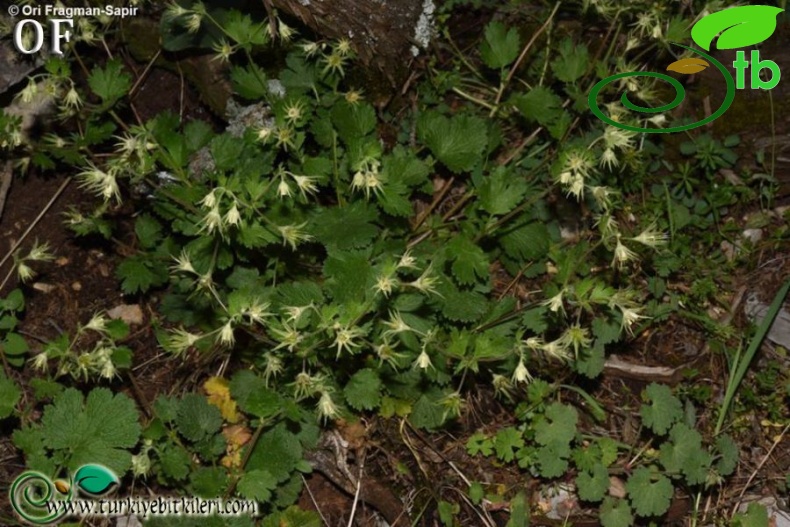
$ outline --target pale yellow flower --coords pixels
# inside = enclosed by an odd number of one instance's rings
[[[222,327],[219,332],[217,339],[219,343],[225,346],[230,347],[235,343],[235,338],[231,319],[230,321],[229,319]]]
[[[518,364],[513,374],[512,379],[513,383],[528,383],[532,381],[532,376],[525,365],[523,359],[521,359]]]

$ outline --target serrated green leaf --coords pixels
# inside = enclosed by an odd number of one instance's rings
[[[579,356],[573,366],[576,371],[591,379],[596,378],[603,370],[605,363],[605,354],[602,346],[596,342],[596,346],[580,351]]]
[[[495,435],[493,444],[498,458],[503,461],[510,462],[515,458],[515,452],[524,446],[524,442],[523,435],[520,431],[513,427],[507,427],[502,429]]]
[[[268,42],[268,29],[265,22],[254,22],[250,15],[234,9],[229,11],[222,25],[224,33],[244,49],[254,45],[262,46]]]
[[[446,166],[454,172],[458,173],[470,170],[483,159],[483,153],[487,143],[487,130],[484,121],[480,118],[464,115],[458,115],[448,118],[435,111],[426,111],[418,117],[417,131],[419,139],[428,146],[433,154]]]
[[[215,135],[210,125],[205,121],[196,119],[190,121],[185,124],[183,134],[187,148],[190,153],[194,153],[206,146]]]
[[[135,232],[139,241],[141,246],[145,249],[150,249],[156,246],[161,237],[162,228],[159,222],[150,215],[148,214],[143,214],[138,216],[135,222]]]
[[[136,445],[140,432],[139,417],[132,400],[123,394],[114,394],[106,388],[97,388],[91,391],[85,400],[80,392],[71,388],[66,390],[56,397],[52,404],[45,407],[40,426],[45,447],[61,456],[65,466],[72,470],[89,463],[96,463],[106,466],[119,476],[125,473],[131,462],[131,454],[126,450]]]
[[[416,427],[429,430],[436,429],[445,423],[444,410],[439,401],[445,396],[440,390],[434,389],[420,396],[414,404],[409,419],[412,424]]]
[[[281,423],[261,435],[259,440],[250,456],[246,469],[249,471],[254,470],[267,470],[278,483],[288,480],[291,474],[297,467],[302,459],[302,447],[298,437],[287,429],[285,424]]]
[[[601,461],[601,451],[597,442],[585,446],[583,445],[574,449],[571,456],[576,467],[581,471],[591,472],[595,466],[599,465]]]
[[[626,500],[624,500],[606,497],[600,511],[600,519],[602,527],[632,527],[634,519],[631,508]]]
[[[177,481],[183,480],[190,473],[191,460],[189,452],[181,446],[170,443],[166,443],[159,451],[159,461],[163,471],[166,476]]]
[[[634,471],[626,483],[626,488],[632,504],[637,515],[642,517],[662,515],[668,510],[674,490],[670,480],[663,475],[658,474],[653,482],[652,473],[648,468],[641,466]]]
[[[505,527],[530,527],[530,510],[529,501],[524,493],[520,492],[510,501],[510,510],[511,514]]]
[[[465,236],[456,236],[446,245],[446,253],[449,260],[453,262],[451,267],[454,276],[460,285],[470,285],[474,283],[479,279],[487,279],[489,276],[489,261],[484,251]]]
[[[356,202],[344,207],[333,206],[320,209],[312,221],[312,225],[310,229],[316,239],[326,245],[329,250],[341,251],[351,249],[359,248],[369,245],[379,232],[379,228],[373,223],[377,217],[376,211],[365,202]]]
[[[16,333],[8,333],[2,343],[4,353],[9,356],[14,357],[22,355],[29,351],[29,347],[24,337]]]
[[[372,270],[369,260],[364,254],[358,253],[345,252],[331,255],[327,258],[324,264],[324,273],[327,278],[325,285],[327,291],[332,297],[335,302],[341,303],[363,300],[368,290],[372,274]]]
[[[258,469],[245,472],[239,481],[238,488],[240,494],[246,498],[263,502],[267,502],[271,499],[272,491],[277,487],[277,481],[266,469]]]
[[[105,327],[105,331],[108,337],[117,341],[126,338],[129,334],[130,329],[127,323],[120,319],[114,319],[106,322]],[[121,349],[120,347],[115,349]]]
[[[357,410],[372,410],[379,406],[381,400],[382,382],[375,370],[367,369],[358,370],[351,378],[344,388],[344,394],[349,405]]]
[[[382,211],[390,215],[406,218],[412,215],[414,211],[413,205],[410,199],[411,191],[404,185],[400,183],[387,181],[382,187],[382,192],[378,193],[376,197],[379,205]]]
[[[276,294],[281,304],[289,306],[305,306],[311,303],[321,304],[325,301],[324,296],[319,286],[314,282],[304,282],[294,281],[280,284],[276,290]]]
[[[485,39],[480,48],[481,56],[485,64],[491,68],[498,69],[507,66],[515,60],[520,50],[520,39],[517,31],[514,27],[509,29],[500,22],[491,22],[486,26],[485,33]]]
[[[587,47],[584,44],[574,45],[570,38],[566,38],[559,44],[559,50],[560,56],[552,62],[552,69],[558,79],[564,82],[574,82],[584,74],[589,64],[589,55]]]
[[[209,144],[209,147],[217,168],[221,170],[231,170],[238,169],[239,162],[246,157],[246,143],[239,140],[228,133],[223,133],[213,138]]]
[[[489,456],[493,454],[493,441],[484,434],[476,431],[467,441],[466,446],[467,453],[472,456],[479,454],[486,456]]]
[[[702,446],[702,438],[699,432],[681,423],[676,423],[670,432],[668,441],[661,445],[659,459],[664,467],[670,472],[681,473],[685,475],[687,483],[694,485],[702,483],[706,481],[711,461],[711,456]]]
[[[238,232],[238,241],[245,247],[250,249],[261,248],[273,243],[280,242],[281,240],[280,236],[276,235],[268,229],[256,221],[253,221],[242,226]]]
[[[245,413],[251,414],[264,419],[274,416],[281,411],[283,404],[282,397],[272,390],[267,387],[263,379],[259,377],[249,370],[242,370],[235,374],[231,380],[230,385],[231,396]]]
[[[752,502],[748,504],[747,509],[745,513],[738,513],[733,516],[732,527],[768,527],[772,524],[769,520],[767,508],[761,504]]]
[[[207,499],[217,498],[223,494],[227,489],[228,475],[227,471],[221,467],[201,467],[190,473],[190,488],[193,495]]]
[[[30,381],[30,386],[34,392],[34,396],[37,401],[41,401],[51,399],[55,397],[65,389],[63,385],[54,380],[41,378],[32,378]]]
[[[286,59],[287,68],[280,73],[280,80],[289,93],[298,92],[305,92],[310,90],[315,86],[318,76],[316,67],[295,54],[291,52]],[[327,120],[326,125],[330,124]]]
[[[535,435],[535,440],[542,445],[547,445],[555,443],[568,444],[572,441],[576,433],[576,427],[578,419],[578,413],[573,407],[559,403],[553,403],[546,408],[544,419],[537,422],[534,427]]]
[[[549,478],[554,478],[562,476],[568,470],[568,458],[570,454],[570,448],[562,443],[554,442],[546,446],[540,447],[535,453],[539,473],[542,477]]]
[[[522,200],[528,188],[526,183],[523,178],[518,176],[504,166],[499,166],[488,176],[484,178],[482,183],[479,188],[479,197],[481,207],[487,212],[494,215],[506,214],[515,208]]]
[[[8,378],[2,373],[0,373],[0,420],[5,418],[11,415],[20,399],[21,395],[21,392],[14,381]]]
[[[720,475],[725,476],[732,474],[737,466],[739,457],[739,449],[737,443],[728,434],[724,434],[716,438],[716,447],[721,457],[717,460],[716,469]]]
[[[616,441],[608,437],[602,437],[597,440],[601,450],[601,461],[604,466],[608,467],[616,461],[618,456],[618,449]]]
[[[478,482],[472,482],[468,489],[467,493],[472,503],[476,505],[480,503],[485,496],[485,490],[482,484]]]
[[[562,106],[562,100],[551,89],[544,86],[536,86],[531,91],[526,94],[514,97],[513,102],[524,117],[543,126],[549,125],[557,121],[563,113]]]
[[[384,156],[382,160],[382,174],[387,181],[400,183],[410,188],[422,185],[429,181],[430,168],[424,161],[419,158],[410,150],[399,145],[394,148],[392,152]]]
[[[88,78],[88,83],[92,91],[102,99],[105,106],[110,106],[118,99],[124,96],[131,87],[131,76],[127,73],[123,71],[123,65],[119,59],[112,59],[106,63],[104,68],[95,66]]]
[[[175,420],[179,433],[192,442],[198,442],[218,432],[222,424],[222,417],[219,409],[213,405],[209,404],[206,398],[198,394],[192,393],[188,393],[180,401],[177,415]]]
[[[671,389],[668,386],[652,383],[645,389],[644,398],[651,404],[643,404],[640,410],[640,414],[643,420],[643,424],[659,435],[664,435],[674,423],[683,418],[683,408],[681,402],[672,393]]]
[[[596,317],[591,324],[593,334],[601,345],[605,345],[619,341],[621,330],[621,325],[617,322],[608,318]]]
[[[443,295],[442,304],[442,313],[447,319],[458,322],[470,323],[478,321],[488,310],[489,303],[485,296],[479,293],[472,291],[459,291],[452,287],[442,287],[439,292]]]
[[[245,66],[232,66],[230,73],[230,77],[235,92],[244,98],[253,101],[265,98],[269,94],[268,86],[266,82],[266,75],[263,69],[254,64],[250,64]]]
[[[25,305],[24,296],[20,289],[14,289],[4,298],[0,300],[0,310],[14,312],[23,310]]]
[[[538,260],[545,257],[548,252],[550,245],[550,237],[549,232],[545,224],[541,222],[532,222],[525,224],[519,225],[500,231],[499,243],[507,255],[520,261],[531,261]]]
[[[168,274],[167,267],[158,262],[153,261],[142,256],[133,256],[123,261],[116,269],[116,275],[121,281],[121,286],[125,294],[134,294],[138,292],[144,292],[153,287],[164,284],[168,279]]]
[[[170,422],[175,421],[178,413],[179,401],[176,397],[168,397],[160,394],[154,402],[153,407],[155,415],[165,422]]]
[[[372,132],[375,128],[377,120],[374,108],[368,103],[351,104],[343,101],[334,104],[330,113],[332,123],[337,130],[340,137],[347,143],[357,138],[360,138]]]
[[[610,485],[608,472],[604,466],[600,464],[596,464],[593,468],[591,472],[583,471],[577,476],[576,481],[579,497],[583,500],[591,502],[599,502],[605,497]]]

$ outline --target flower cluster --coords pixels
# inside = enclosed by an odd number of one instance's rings
[[[69,339],[65,333],[64,338],[53,340],[46,345],[43,351],[31,359],[32,364],[37,370],[44,371],[48,369],[50,360],[56,360],[58,364],[56,376],[69,375],[74,379],[87,380],[94,375],[111,381],[118,375],[118,361],[127,362],[122,357],[130,353],[128,349],[116,345],[113,336],[117,336],[117,330],[119,326],[126,328],[125,323],[118,321],[110,321],[104,314],[98,313],[92,317],[88,323],[78,327],[74,339]],[[77,345],[83,337],[87,338],[90,333],[99,337],[88,352],[79,350]],[[112,323],[115,327],[111,328]]]
[[[353,176],[351,188],[356,191],[363,191],[367,199],[369,199],[371,191],[376,195],[383,193],[382,182],[383,182],[381,174],[379,172],[380,163],[377,159],[371,158],[367,158],[358,165],[357,170]]]

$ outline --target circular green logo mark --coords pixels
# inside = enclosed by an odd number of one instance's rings
[[[685,90],[681,83],[667,74],[651,72],[626,72],[607,77],[595,84],[588,96],[588,104],[594,115],[606,123],[619,128],[640,133],[671,133],[684,131],[699,127],[711,122],[724,114],[733,102],[735,95],[735,81],[724,65],[706,53],[681,44],[670,43],[684,48],[703,57],[715,65],[724,77],[726,84],[726,95],[720,107],[709,116],[704,119],[689,124],[667,128],[646,128],[629,125],[615,121],[602,112],[597,102],[597,97],[599,93],[607,84],[623,78],[640,76],[658,78],[667,82],[675,89],[676,95],[672,102],[658,107],[652,108],[636,105],[628,99],[627,93],[623,93],[621,97],[622,104],[628,109],[642,113],[662,113],[676,108],[685,98]]]

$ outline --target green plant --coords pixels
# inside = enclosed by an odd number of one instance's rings
[[[116,342],[126,337],[129,331],[128,325],[120,320],[110,320],[102,314],[95,314],[87,324],[78,326],[73,337],[63,332],[59,337],[48,342],[42,351],[32,359],[33,366],[39,371],[48,371],[49,361],[54,359],[57,363],[56,376],[69,375],[76,379],[86,380],[90,377],[100,377],[111,381],[119,375],[119,371],[129,367],[131,363],[131,350],[125,346],[119,346]],[[80,344],[86,341],[93,345],[90,351],[80,350]]]
[[[24,357],[29,348],[27,342],[23,336],[15,331],[19,323],[19,316],[24,310],[25,303],[23,292],[19,289],[14,289],[4,298],[0,300],[0,329],[3,333],[2,348],[2,355],[3,363],[11,366],[20,367],[24,362]]]
[[[114,394],[106,388],[94,388],[85,398],[77,389],[69,388],[55,397],[52,403],[46,406],[40,423],[26,426],[16,430],[13,435],[14,444],[25,454],[27,466],[51,477],[58,476],[62,468],[72,472],[83,465],[93,463],[105,465],[117,474],[122,475],[131,467],[132,454],[128,451],[137,444],[140,434],[139,415],[132,400],[123,394]]]
[[[333,420],[396,416],[425,431],[439,430],[465,413],[471,393],[493,393],[515,409],[516,422],[469,436],[466,453],[512,463],[540,480],[573,479],[580,500],[598,509],[605,527],[625,526],[664,515],[676,490],[710,492],[736,468],[738,447],[720,430],[735,392],[729,388],[714,435],[695,423],[694,407],[660,384],[647,386],[639,412],[642,434],[630,445],[587,431],[587,417],[603,423],[607,411],[581,384],[600,375],[609,349],[635,338],[652,324],[685,315],[722,342],[730,336],[702,311],[720,285],[705,276],[723,263],[720,253],[701,264],[699,254],[719,245],[718,221],[746,191],[718,181],[717,170],[734,165],[737,137],[719,141],[706,134],[681,145],[682,162],[664,164],[662,148],[624,130],[585,120],[588,87],[613,71],[637,71],[640,58],[686,36],[689,20],[666,16],[668,5],[589,3],[586,10],[610,26],[600,47],[586,44],[561,25],[561,3],[540,11],[540,24],[527,41],[514,25],[490,21],[473,53],[461,53],[449,41],[448,64],[432,63],[415,90],[415,105],[383,108],[367,101],[358,87],[350,41],[295,41],[293,30],[278,19],[267,20],[212,2],[170,3],[162,21],[162,46],[169,51],[203,50],[225,65],[235,98],[245,104],[222,130],[166,112],[141,122],[133,108],[133,75],[119,59],[93,64],[77,54],[47,60],[46,70],[21,97],[43,92],[63,95],[58,108],[75,123],[68,133],[53,132],[35,143],[18,137],[13,118],[0,120],[24,166],[80,166],[76,179],[101,202],[91,211],[71,209],[66,222],[78,236],[98,235],[114,243],[127,226],[113,220],[122,205],[131,202],[136,213],[126,259],[115,270],[124,294],[157,299],[155,329],[160,345],[177,359],[196,353],[244,368],[204,384],[205,392],[157,397],[140,435],[137,412],[126,397],[95,388],[84,404],[78,391],[38,383],[39,399],[53,397],[39,424],[27,423],[13,435],[29,466],[54,474],[81,461],[105,462],[115,470],[203,497],[240,495],[263,504],[265,525],[318,523],[316,516],[291,508],[311,467],[304,457]],[[82,382],[111,379],[134,361],[133,352],[121,344],[129,328],[99,316],[47,344],[32,364]],[[13,333],[22,293],[12,293],[4,305],[4,357],[18,367],[27,348]],[[440,522],[457,525],[461,503],[435,493]],[[510,525],[524,525],[530,516],[529,500],[514,488]],[[98,417],[106,406],[128,421],[121,434],[111,436]],[[659,99],[652,83],[631,80],[620,87],[647,102]],[[19,394],[10,380],[0,377],[0,411],[17,406]],[[611,475],[626,479],[627,499],[608,495]],[[737,386],[751,358],[737,360],[730,386]],[[473,481],[468,501],[479,506],[487,490]],[[635,119],[612,101],[609,113],[627,123]],[[85,83],[73,82],[72,58],[84,67]],[[27,256],[15,259],[19,279],[27,275]],[[686,294],[672,287],[680,278],[691,283]],[[522,283],[529,285],[529,294],[511,294]],[[641,121],[663,126],[664,115]],[[569,219],[581,227],[568,235]],[[88,445],[88,431],[101,440]]]
[[[675,486],[683,486],[690,489],[704,489],[715,485],[735,470],[738,457],[738,448],[730,436],[720,434],[711,445],[704,447],[701,434],[693,428],[680,400],[665,385],[651,384],[643,393],[644,402],[640,409],[643,427],[650,432],[650,439],[640,446],[625,445],[607,437],[583,438],[577,429],[578,413],[571,405],[552,403],[539,412],[534,412],[522,426],[502,428],[493,436],[478,431],[467,440],[467,452],[472,455],[495,456],[503,462],[517,462],[520,467],[529,469],[534,475],[546,478],[556,478],[572,470],[576,473],[575,484],[580,499],[591,504],[600,502],[602,525],[612,527],[632,522],[634,517],[659,517],[668,510]],[[610,477],[615,475],[628,476],[625,485],[628,492],[628,500],[606,496],[611,485]]]

